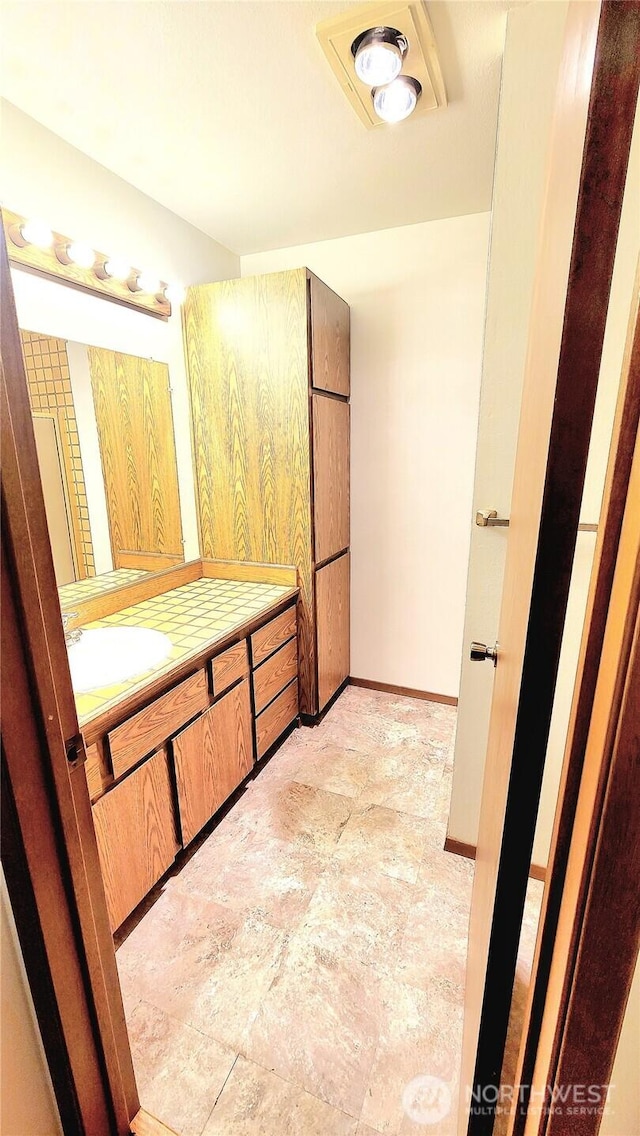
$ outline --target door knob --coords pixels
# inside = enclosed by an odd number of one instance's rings
[[[494,647],[488,647],[485,643],[472,642],[470,650],[470,659],[473,661],[483,661],[489,659],[493,660],[494,668],[497,664],[498,646],[497,642]]]

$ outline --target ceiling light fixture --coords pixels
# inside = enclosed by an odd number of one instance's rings
[[[379,118],[388,123],[396,123],[405,119],[414,111],[422,92],[421,84],[414,77],[401,75],[387,85],[372,89],[372,98],[375,111]]]
[[[402,33],[393,28],[383,26],[368,29],[355,38],[351,46],[351,51],[354,57],[356,74],[361,81],[371,87],[377,87],[389,84],[400,74],[404,57],[408,48],[408,41]]]

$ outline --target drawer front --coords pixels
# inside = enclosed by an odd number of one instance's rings
[[[162,749],[96,802],[92,809],[99,856],[111,928],[115,930],[133,910],[170,866],[179,848],[177,839],[167,750]]]
[[[108,734],[114,777],[118,778],[142,757],[164,742],[193,716],[208,707],[209,701],[206,672],[201,670],[158,699]]]
[[[255,711],[258,715],[290,681],[297,676],[297,639],[293,638],[261,664],[253,673],[253,683]]]
[[[261,758],[284,730],[298,716],[298,683],[296,679],[256,718],[256,739],[257,757]]]
[[[253,767],[253,751],[251,731],[251,713],[248,681],[244,680],[236,686],[173,740],[173,747],[183,843],[187,845],[240,784]]]
[[[214,658],[211,662],[213,681],[213,691],[216,696],[220,694],[239,679],[248,675],[249,670],[247,648],[247,641],[243,640]]]
[[[296,607],[294,605],[254,633],[251,637],[252,665],[256,667],[273,653],[296,633]]]

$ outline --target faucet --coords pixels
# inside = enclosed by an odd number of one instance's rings
[[[71,611],[67,612],[62,612],[62,618],[65,641],[68,646],[78,643],[82,635],[82,628],[78,628],[72,629],[68,627],[69,622],[73,619],[77,618],[79,613],[76,611]]]

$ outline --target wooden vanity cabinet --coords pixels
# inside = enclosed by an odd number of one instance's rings
[[[349,605],[343,601],[325,607],[326,589],[316,583],[325,563],[349,551],[349,365],[349,306],[308,269],[295,270],[190,287],[183,312],[192,415],[196,491],[202,557],[224,561],[296,565],[300,590],[298,605],[298,661],[300,711],[315,718],[349,674],[349,627],[343,622]],[[327,655],[326,645],[340,641],[339,667],[334,649]]]
[[[253,765],[252,719],[248,681],[244,679],[173,739],[173,746],[182,841],[186,847],[250,772]]]
[[[114,932],[171,865],[180,847],[176,832],[168,752],[163,747],[96,801],[92,808],[99,856],[111,928]]]
[[[298,716],[296,605],[292,604],[256,630],[210,658],[207,663],[87,746],[86,774],[112,931],[117,929],[171,865],[180,847],[188,845],[252,771],[256,755],[261,758]]]

